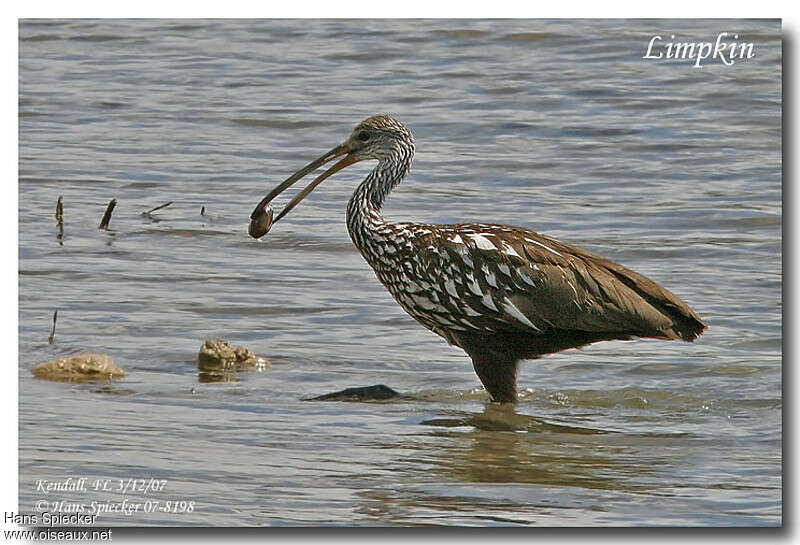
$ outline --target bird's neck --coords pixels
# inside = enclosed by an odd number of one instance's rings
[[[354,192],[348,204],[347,213],[347,220],[348,230],[354,243],[361,249],[366,242],[364,234],[370,231],[374,231],[386,223],[380,212],[387,196],[402,180],[408,173],[413,155],[413,147],[409,148],[399,148],[390,156],[381,160]]]

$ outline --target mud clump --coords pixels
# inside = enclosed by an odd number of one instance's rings
[[[198,369],[205,373],[224,373],[248,370],[260,369],[271,364],[268,360],[257,356],[249,349],[245,347],[234,347],[228,341],[218,339],[205,341],[198,354]]]
[[[38,364],[31,369],[32,374],[39,379],[67,382],[83,382],[116,379],[124,376],[125,372],[113,362],[109,355],[92,353],[82,353],[71,356],[58,358],[52,361]]]

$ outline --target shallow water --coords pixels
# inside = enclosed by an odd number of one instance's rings
[[[98,525],[776,525],[781,523],[781,310],[781,24],[773,21],[66,21],[28,20],[20,24],[19,334],[20,510],[34,512],[59,499],[63,510],[139,504],[139,512],[109,512],[96,520]],[[389,198],[384,214],[391,219],[444,223],[473,220],[523,225],[597,251],[648,275],[688,301],[710,326],[695,344],[659,341],[609,342],[522,364],[518,407],[490,405],[465,355],[418,325],[395,304],[349,241],[344,222],[345,202],[369,165],[354,166],[327,182],[259,242],[247,237],[249,214],[268,189],[343,139],[358,121],[376,112],[391,112],[415,130],[418,154],[410,176]],[[653,34],[710,42],[725,30],[755,43],[755,58],[733,65],[641,60]],[[35,380],[28,369],[40,362],[86,349],[110,354],[129,376],[109,384],[69,384]],[[200,381],[195,358],[204,339],[226,338],[272,360],[273,366],[221,384]],[[372,403],[300,401],[335,389],[384,383],[414,398]],[[89,491],[43,493],[36,480],[61,480],[86,477]],[[117,490],[130,479],[163,482],[159,490]],[[64,239],[59,241],[53,213],[58,196],[64,196]],[[96,229],[110,198],[118,199],[109,232]],[[54,309],[60,311],[54,345],[47,344]],[[140,213],[168,201],[175,203],[147,217]]]

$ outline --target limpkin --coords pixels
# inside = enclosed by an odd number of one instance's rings
[[[412,132],[400,121],[385,115],[375,115],[360,123],[345,141],[288,178],[261,201],[251,216],[251,236],[260,237],[272,226],[270,201],[298,180],[336,158],[342,158],[295,196],[275,219],[276,223],[328,176],[359,161],[371,159],[378,163],[349,199],[346,218],[350,238],[381,281],[404,310],[419,323],[465,351],[471,357],[475,371],[494,402],[516,402],[518,362],[604,340],[626,340],[637,337],[693,341],[707,328],[698,315],[681,299],[644,276],[602,256],[521,227],[476,223],[441,225],[386,222],[380,212],[388,193],[408,174],[415,148]]]

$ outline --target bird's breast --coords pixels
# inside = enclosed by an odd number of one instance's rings
[[[434,226],[410,224],[395,224],[373,233],[371,240],[360,249],[381,282],[405,311],[423,325],[449,340],[448,331],[491,333],[499,329],[520,326],[519,319],[526,320],[521,314],[516,320],[508,312],[510,301],[508,297],[512,287],[511,269],[508,265],[484,262],[465,245],[443,244],[443,233],[436,232]]]

